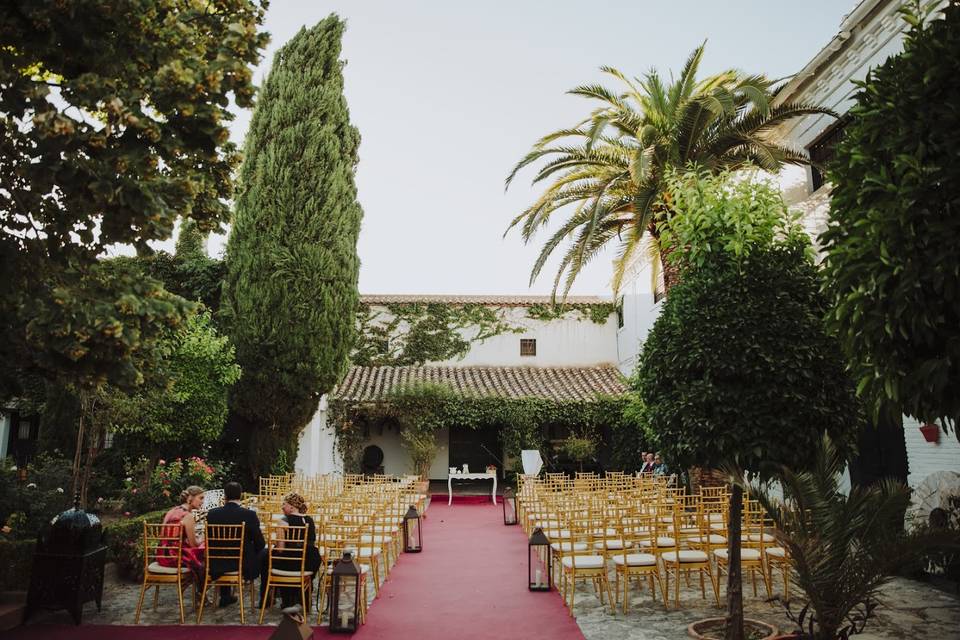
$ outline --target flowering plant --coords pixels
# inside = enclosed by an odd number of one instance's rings
[[[194,456],[187,458],[177,458],[171,461],[163,459],[158,460],[155,465],[143,457],[128,467],[124,493],[124,504],[127,512],[138,513],[171,507],[179,500],[180,492],[187,486],[195,485],[207,489],[219,487],[230,470],[229,465]]]

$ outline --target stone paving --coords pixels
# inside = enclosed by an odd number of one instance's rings
[[[680,609],[665,608],[659,590],[657,602],[653,602],[646,584],[642,591],[632,585],[629,612],[625,617],[619,607],[615,617],[608,606],[601,607],[591,585],[585,582],[578,585],[575,609],[578,624],[587,640],[679,640],[687,637],[686,626],[692,622],[706,618],[723,616],[725,610],[716,608],[709,583],[707,587],[707,599],[703,599],[693,577],[690,582],[695,588],[681,588]],[[921,582],[899,578],[894,580],[883,589],[883,604],[862,634],[854,637],[859,640],[960,640],[960,598]],[[758,598],[753,598],[749,581],[745,576],[744,589],[745,615],[777,626],[782,634],[795,629],[779,604],[766,602],[761,584]],[[721,604],[725,594],[721,590]]]
[[[695,620],[723,615],[723,611],[715,607],[709,585],[706,600],[701,599],[698,585],[681,589],[681,608],[665,609],[661,596],[653,603],[648,588],[632,587],[630,612],[625,617],[620,611],[612,616],[609,607],[601,607],[589,584],[581,583],[578,587],[575,614],[586,640],[679,640],[686,637],[686,625]],[[897,578],[883,589],[883,605],[862,635],[856,637],[861,640],[960,640],[960,597],[937,589],[925,583]],[[84,624],[132,624],[140,585],[119,580],[109,564],[102,612],[98,613],[91,603],[84,608]],[[778,604],[765,602],[763,597],[753,598],[748,580],[745,585],[745,615],[779,626],[782,633],[793,628]],[[149,592],[140,624],[177,624],[177,603],[174,589],[161,587],[158,611],[153,611]],[[205,608],[203,625],[239,624],[239,611],[236,605],[222,609],[215,606]],[[69,616],[64,612],[43,612],[36,615],[30,623],[70,623]],[[264,624],[276,624],[280,615],[279,608],[269,609]],[[247,624],[255,624],[258,611],[247,604]],[[187,605],[187,624],[195,624],[192,609]],[[372,604],[371,615],[375,615],[376,604]]]

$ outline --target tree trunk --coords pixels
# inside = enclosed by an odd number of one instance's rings
[[[728,551],[728,563],[726,633],[725,640],[744,640],[742,583],[741,564],[741,523],[742,501],[742,489],[736,482],[732,487],[729,498],[728,529],[727,547]]]
[[[72,492],[75,496],[79,494],[81,489],[81,465],[85,440],[85,425],[84,414],[85,402],[81,397],[81,408],[75,450],[72,472]]]

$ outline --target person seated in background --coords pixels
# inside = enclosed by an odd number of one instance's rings
[[[316,530],[314,520],[306,514],[307,506],[303,497],[296,493],[289,493],[284,497],[281,509],[284,515],[277,524],[283,527],[307,527],[306,536],[306,556],[303,571],[315,575],[321,565],[321,556],[316,544]],[[282,540],[277,543],[277,549],[282,551],[274,557],[273,568],[285,571],[301,571],[300,554],[303,547],[303,542],[286,542]],[[279,588],[282,606],[286,608],[298,603],[299,590],[294,588]],[[267,582],[268,560],[269,549],[264,549],[261,553],[261,589],[260,600],[263,601]],[[289,556],[290,560],[275,557],[278,555]]]
[[[198,486],[188,486],[180,494],[180,504],[170,509],[164,516],[163,524],[180,526],[182,538],[181,552],[182,560],[181,565],[190,569],[195,580],[200,581],[203,576],[204,548],[196,533],[196,520],[193,512],[202,505],[204,489]],[[158,565],[169,567],[177,567],[175,544],[172,540],[163,540],[160,546],[169,548],[158,550]],[[165,535],[176,536],[171,530],[166,530]]]
[[[655,457],[653,453],[646,453],[644,457],[645,461],[643,465],[640,470],[640,474],[653,474],[654,470],[654,461]]]
[[[211,509],[207,514],[207,525],[232,525],[245,524],[244,532],[243,551],[240,570],[245,580],[254,580],[259,574],[259,554],[266,547],[257,514],[241,505],[242,487],[238,482],[228,482],[224,487],[224,506]],[[225,559],[212,559],[210,566],[210,577],[215,580],[229,572],[238,570],[235,564]],[[219,606],[227,606],[237,602],[237,597],[231,594],[230,587],[221,586]]]
[[[662,460],[660,454],[655,454],[654,459],[653,474],[657,476],[664,475],[668,474],[668,469],[666,464]]]

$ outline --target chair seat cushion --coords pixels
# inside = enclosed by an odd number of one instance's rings
[[[544,530],[544,532],[547,536],[547,537],[552,539],[554,538],[567,539],[571,537],[571,532],[568,530],[562,530],[553,529],[549,530]]]
[[[594,548],[598,550],[609,549],[617,550],[621,550],[625,548],[625,544],[623,540],[616,539],[614,540],[608,540],[604,543],[605,542],[598,542],[594,543]],[[626,545],[627,549],[632,545]]]
[[[179,572],[176,567],[167,567],[155,562],[151,562],[147,569],[149,573],[169,575],[175,575]],[[189,573],[189,567],[181,566],[179,573]]]
[[[682,550],[680,551],[673,551],[662,554],[662,558],[668,562],[690,563],[703,562],[708,562],[708,557],[705,552],[693,550]]]
[[[382,544],[388,543],[392,541],[392,537],[387,535],[372,535],[366,534],[361,536],[361,542],[366,543],[370,543],[370,542]]]
[[[305,571],[301,575],[301,572],[297,571],[292,571],[279,569],[271,569],[271,574],[274,575],[284,577],[297,577],[303,575],[306,576],[312,576],[313,572],[309,571]]]
[[[742,548],[741,551],[741,560],[750,561],[759,561],[761,556],[759,551],[755,549]],[[714,552],[715,556],[723,560],[728,560],[728,549],[716,549]]]
[[[604,565],[604,558],[601,556],[569,556],[563,558],[562,561],[563,566],[567,568],[586,569],[601,569]]]
[[[782,559],[786,558],[786,551],[784,547],[768,547],[764,552],[770,557]]]
[[[764,542],[774,542],[775,538],[770,534],[764,533],[762,534],[749,534],[747,537],[748,541],[753,542],[760,542],[761,540]]]
[[[551,549],[558,552],[561,551],[567,552],[576,551],[586,551],[588,547],[587,543],[577,542],[568,542],[557,542],[551,543]]]
[[[656,547],[671,547],[675,545],[675,539],[671,537],[661,536],[656,539]],[[637,545],[641,547],[648,548],[652,546],[652,545],[650,540],[640,540]]]
[[[613,556],[613,561],[616,565],[621,566],[625,565],[634,567],[639,566],[654,566],[658,563],[655,555],[643,553],[626,554],[626,558],[622,555],[618,554]]]
[[[725,537],[717,534],[710,534],[706,536],[695,536],[690,538],[690,542],[702,544],[704,543],[715,544],[726,544],[727,541]]]

